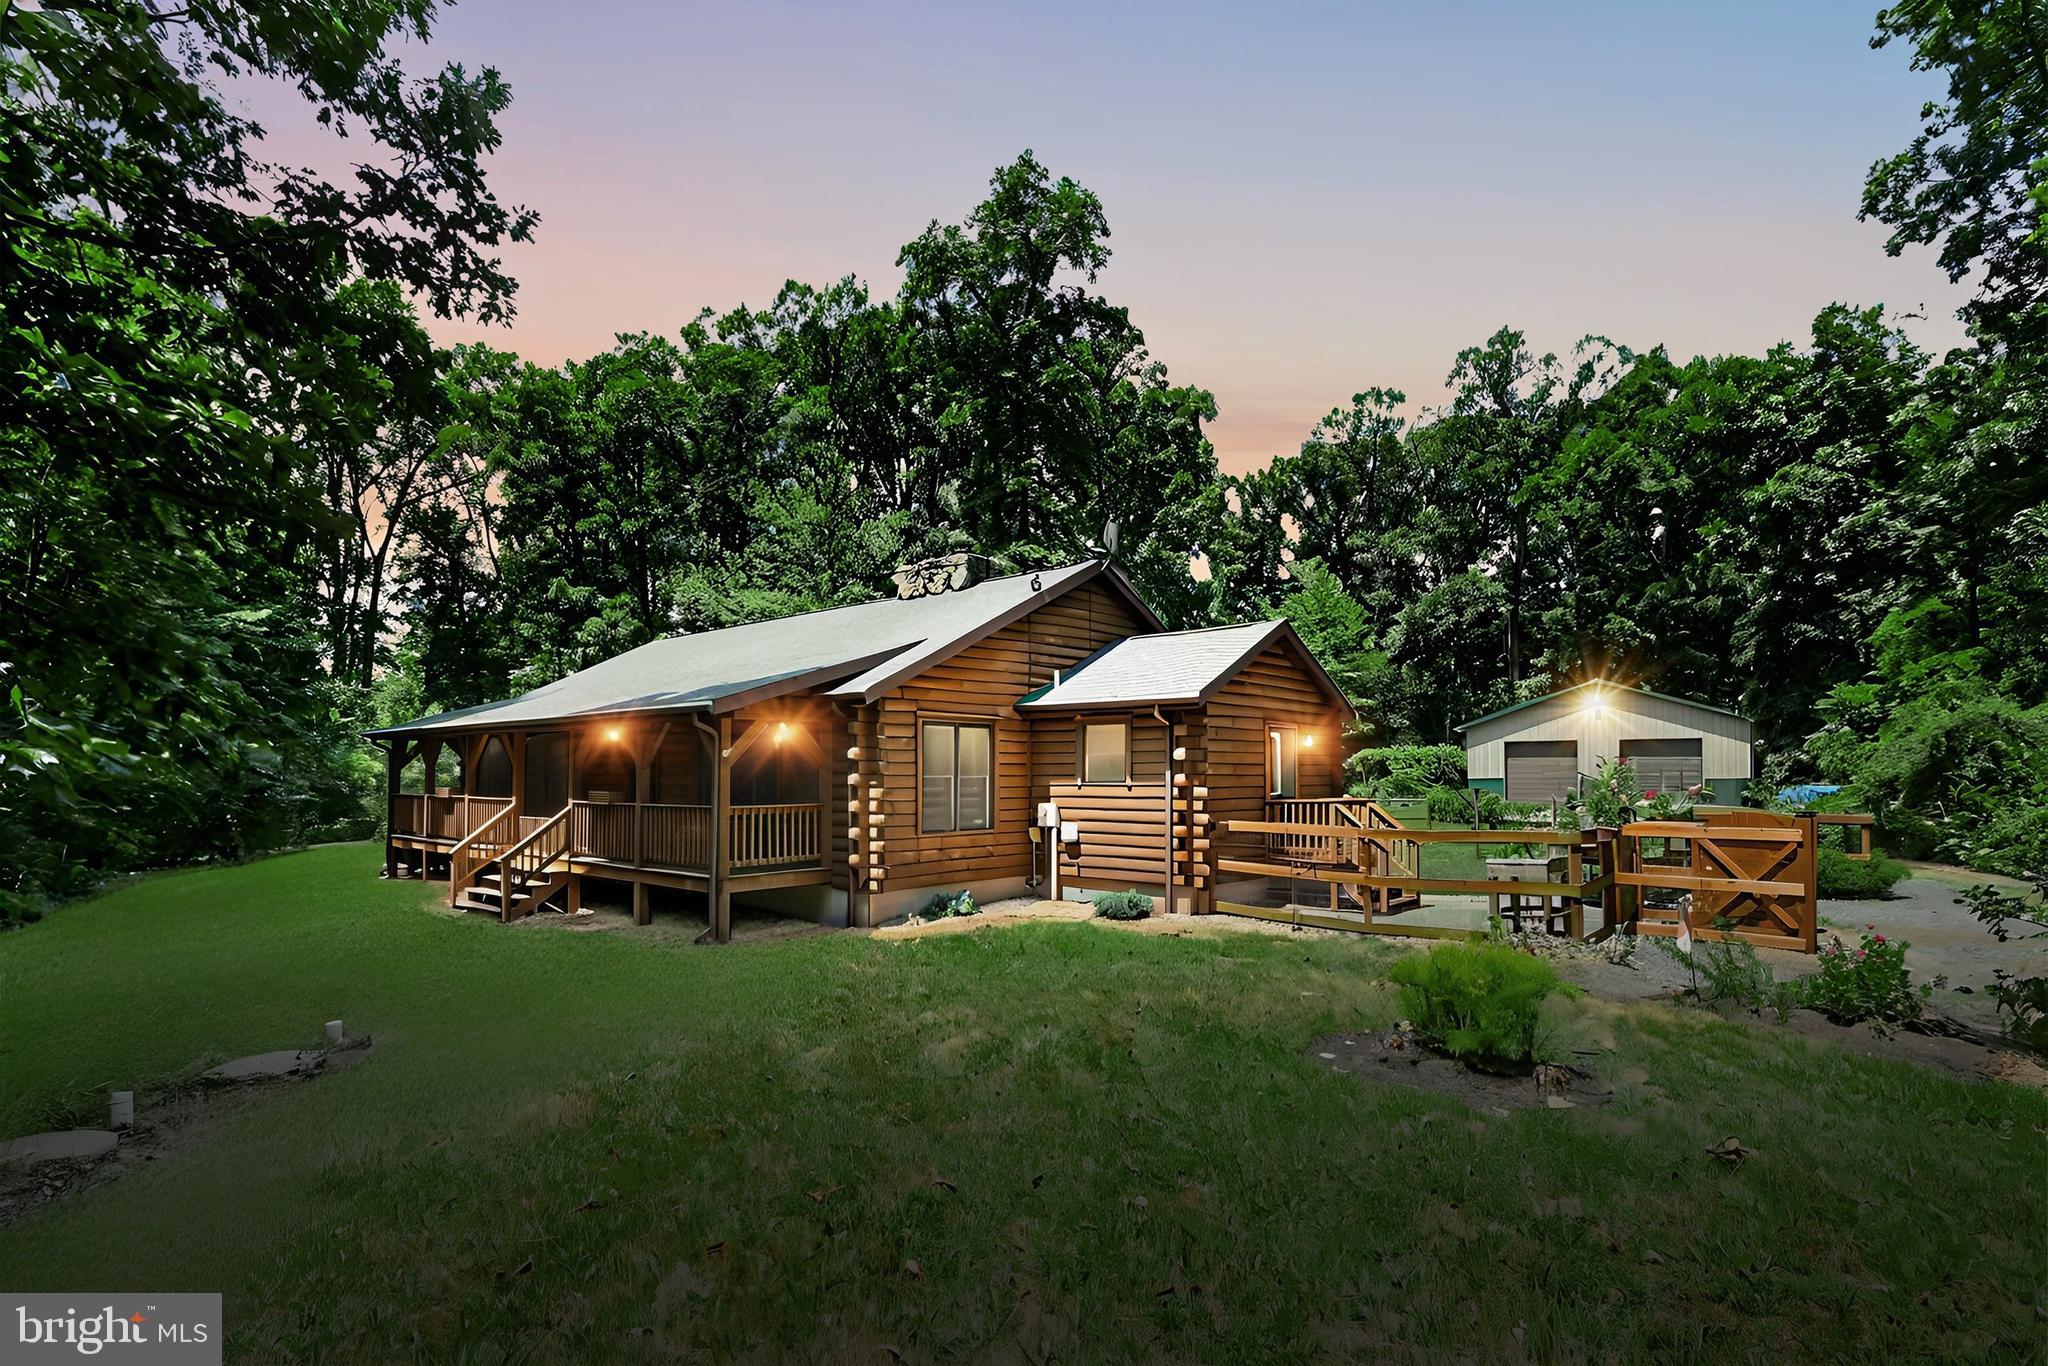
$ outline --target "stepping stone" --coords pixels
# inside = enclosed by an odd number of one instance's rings
[[[19,1162],[30,1164],[47,1159],[75,1159],[95,1157],[110,1150],[116,1145],[117,1135],[110,1130],[69,1130],[51,1132],[14,1139],[0,1144],[0,1163]]]
[[[237,1080],[287,1076],[317,1068],[324,1059],[319,1052],[300,1050],[279,1050],[236,1059],[204,1074],[205,1078],[215,1080]]]

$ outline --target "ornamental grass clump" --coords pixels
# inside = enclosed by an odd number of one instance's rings
[[[1844,1025],[1873,1020],[1886,1025],[1916,1020],[1935,983],[1912,984],[1904,959],[1908,942],[1890,939],[1868,926],[1857,949],[1849,949],[1838,936],[1832,936],[1818,954],[1818,970],[1801,985],[1801,1003]]]
[[[1548,961],[1499,945],[1453,943],[1395,964],[1389,978],[1400,986],[1403,1011],[1420,1035],[1470,1065],[1494,1071],[1528,1071],[1536,1060],[1541,1003],[1553,994],[1576,995],[1576,989],[1561,981]]]

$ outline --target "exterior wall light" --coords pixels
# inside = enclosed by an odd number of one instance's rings
[[[605,737],[610,742],[617,743],[622,739],[623,733],[621,726],[614,725],[606,728]]]

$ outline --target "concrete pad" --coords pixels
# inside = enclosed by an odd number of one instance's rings
[[[279,1050],[236,1059],[204,1074],[205,1078],[215,1080],[239,1080],[286,1076],[312,1070],[320,1065],[323,1056],[318,1052],[299,1050]]]
[[[104,1130],[69,1130],[51,1132],[14,1139],[0,1144],[0,1163],[17,1162],[28,1164],[48,1159],[77,1159],[94,1157],[109,1151],[117,1144],[117,1134]]]

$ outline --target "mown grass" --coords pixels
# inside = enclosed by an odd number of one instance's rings
[[[311,1041],[335,1014],[378,1039],[362,1064],[239,1107],[185,1152],[0,1232],[0,1283],[16,1288],[224,1289],[231,1359],[269,1362],[656,1361],[679,1356],[828,1359],[1294,1360],[1333,1354],[1421,1360],[2011,1358],[2039,1349],[2048,1205],[2048,1100],[2009,1086],[1977,1086],[1668,1008],[1561,1005],[1558,1046],[1582,1050],[1619,1091],[1609,1107],[1493,1115],[1327,1071],[1306,1048],[1318,1034],[1390,1021],[1386,943],[1219,932],[1168,938],[1085,924],[1025,926],[897,942],[834,934],[720,950],[457,920],[428,910],[432,889],[373,881],[374,852],[356,846],[146,881],[0,941],[0,1072],[9,1122],[96,1107],[99,1083],[145,1086],[230,1054]],[[1704,1150],[1733,1133],[1757,1155],[1729,1169]]]

